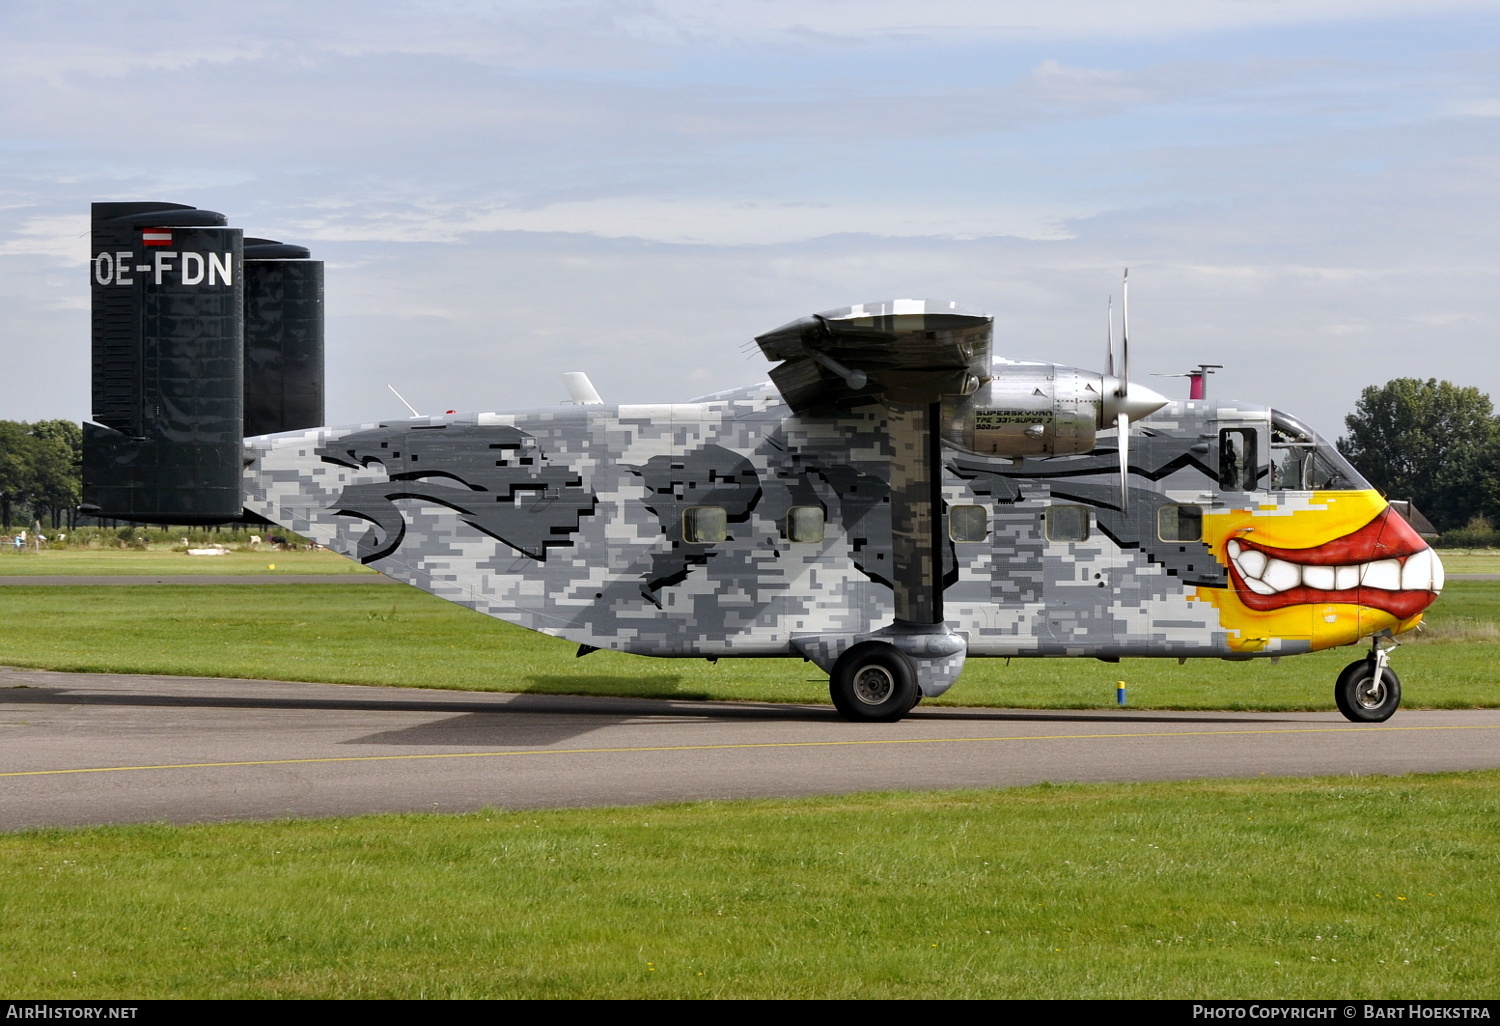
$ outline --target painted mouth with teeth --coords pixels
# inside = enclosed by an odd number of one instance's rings
[[[1301,604],[1344,603],[1380,609],[1404,620],[1422,611],[1435,600],[1443,585],[1444,573],[1440,560],[1405,520],[1388,508],[1358,530],[1314,548],[1289,549],[1258,545],[1242,535],[1227,541],[1226,552],[1231,576],[1243,605],[1255,610],[1268,611]]]

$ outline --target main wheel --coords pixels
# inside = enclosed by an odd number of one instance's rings
[[[1400,681],[1394,671],[1386,667],[1377,680],[1372,659],[1363,659],[1348,665],[1338,677],[1334,697],[1339,710],[1347,719],[1356,722],[1382,722],[1390,718],[1399,706],[1401,695]]]
[[[905,716],[920,698],[914,669],[906,656],[889,644],[871,641],[857,644],[844,653],[835,664],[830,675],[830,693],[834,705],[845,719],[856,722],[893,722]]]

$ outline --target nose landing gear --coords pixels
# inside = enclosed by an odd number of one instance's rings
[[[1342,715],[1353,722],[1383,722],[1391,717],[1399,706],[1401,697],[1401,685],[1398,677],[1388,664],[1389,654],[1398,644],[1393,638],[1386,634],[1373,637],[1371,653],[1368,657],[1350,664],[1339,674],[1334,692],[1335,702]]]

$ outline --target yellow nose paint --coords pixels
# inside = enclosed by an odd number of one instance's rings
[[[1375,491],[1313,492],[1310,501],[1211,513],[1204,516],[1204,540],[1227,573],[1230,561],[1226,549],[1229,541],[1244,535],[1258,545],[1286,549],[1312,549],[1361,529],[1388,507],[1386,501]],[[1346,645],[1388,628],[1397,633],[1414,628],[1421,614],[1404,621],[1385,611],[1351,604],[1335,603],[1299,604],[1268,611],[1253,610],[1243,604],[1232,585],[1227,588],[1198,588],[1193,596],[1218,608],[1221,626],[1229,632],[1229,648],[1242,652],[1264,651],[1277,639],[1306,642],[1314,650]]]

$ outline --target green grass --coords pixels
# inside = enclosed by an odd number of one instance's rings
[[[1500,980],[1500,899],[1493,870],[1500,855],[1500,772],[1424,777],[1036,787],[1000,791],[881,795],[621,809],[483,813],[180,827],[155,826],[36,831],[0,836],[0,991],[35,998],[919,997],[1252,998],[1490,998]]]
[[[495,621],[413,589],[330,584],[326,585],[42,587],[0,587],[0,665],[79,671],[239,677],[499,691],[787,702],[827,702],[826,675],[796,659],[657,660],[602,651],[577,660],[575,646]],[[1088,659],[1013,660],[971,659],[959,684],[939,704],[1052,708],[1090,708],[1114,705],[1116,680],[1126,681],[1132,708],[1332,709],[1332,681],[1363,649],[1342,649],[1282,660],[1235,663],[1213,660],[1129,659],[1115,666]],[[1500,637],[1500,582],[1454,582],[1431,614],[1431,628],[1394,656],[1408,708],[1500,707],[1495,641]]]
[[[1500,549],[1456,550],[1437,550],[1438,555],[1447,573],[1500,573]]]
[[[80,548],[17,553],[8,550],[0,551],[0,576],[82,575],[141,576],[292,573],[297,574],[375,574],[373,570],[328,550],[232,551],[222,556],[193,556],[169,550],[86,549]]]

